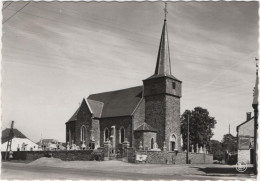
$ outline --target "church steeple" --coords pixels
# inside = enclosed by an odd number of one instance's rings
[[[160,75],[171,75],[171,70],[170,55],[169,46],[168,35],[166,19],[165,18],[163,28],[161,36],[160,44],[158,53],[156,66],[155,73],[155,74]]]
[[[168,12],[167,11],[167,3],[165,3],[165,7],[164,10],[165,16],[164,23],[161,36],[160,44],[158,53],[156,66],[155,73],[157,75],[171,75],[171,70],[170,55],[169,46],[168,33],[166,20],[166,16]]]

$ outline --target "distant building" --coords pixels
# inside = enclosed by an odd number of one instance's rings
[[[29,139],[23,134],[18,130],[17,129],[13,129],[14,136],[12,140],[11,150],[14,151],[33,151],[38,150],[38,145]],[[2,137],[1,139],[2,143],[1,147],[1,151],[6,151],[7,145],[7,143],[9,139],[9,134],[11,129],[10,128],[6,128],[6,129],[2,131]]]
[[[74,114],[66,124],[66,142],[70,145],[74,144],[78,146],[86,145],[88,148],[92,149],[99,146],[103,146],[105,142],[111,142],[113,149],[120,150],[124,141],[128,141],[131,147],[139,148],[141,146],[147,150],[154,149],[164,149],[170,151],[181,151],[180,109],[180,100],[182,93],[182,82],[172,75],[171,68],[167,26],[166,19],[164,22],[159,48],[155,70],[154,74],[143,81],[143,85],[126,89],[94,94],[90,95],[87,99],[83,99],[82,103]]]
[[[65,146],[64,143],[60,142],[57,141],[59,140],[53,139],[41,139],[38,143],[37,141],[37,145],[38,145],[40,150],[65,150]]]

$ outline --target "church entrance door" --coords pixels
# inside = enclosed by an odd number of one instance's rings
[[[174,151],[176,148],[176,138],[175,134],[171,134],[169,141],[169,151]]]
[[[171,151],[174,151],[175,147],[175,142],[173,140],[171,143]]]

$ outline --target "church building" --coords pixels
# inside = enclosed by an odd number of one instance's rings
[[[182,82],[172,75],[167,27],[167,22],[165,17],[162,31],[155,70],[154,74],[143,80],[143,85],[120,90],[94,94],[88,96],[88,98],[82,100],[82,103],[70,119],[66,123],[66,141],[69,145],[74,144],[80,147],[85,144],[88,150],[103,146],[105,142],[110,141],[113,148],[115,151],[122,149],[122,143],[128,141],[130,146],[138,149],[141,145],[145,150],[150,150],[154,149],[154,145],[158,145],[158,149],[172,151],[181,151],[180,109],[180,99],[182,95]]]

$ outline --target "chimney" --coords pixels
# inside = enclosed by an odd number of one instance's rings
[[[246,122],[247,121],[251,119],[251,112],[247,112],[246,116],[247,116]]]

